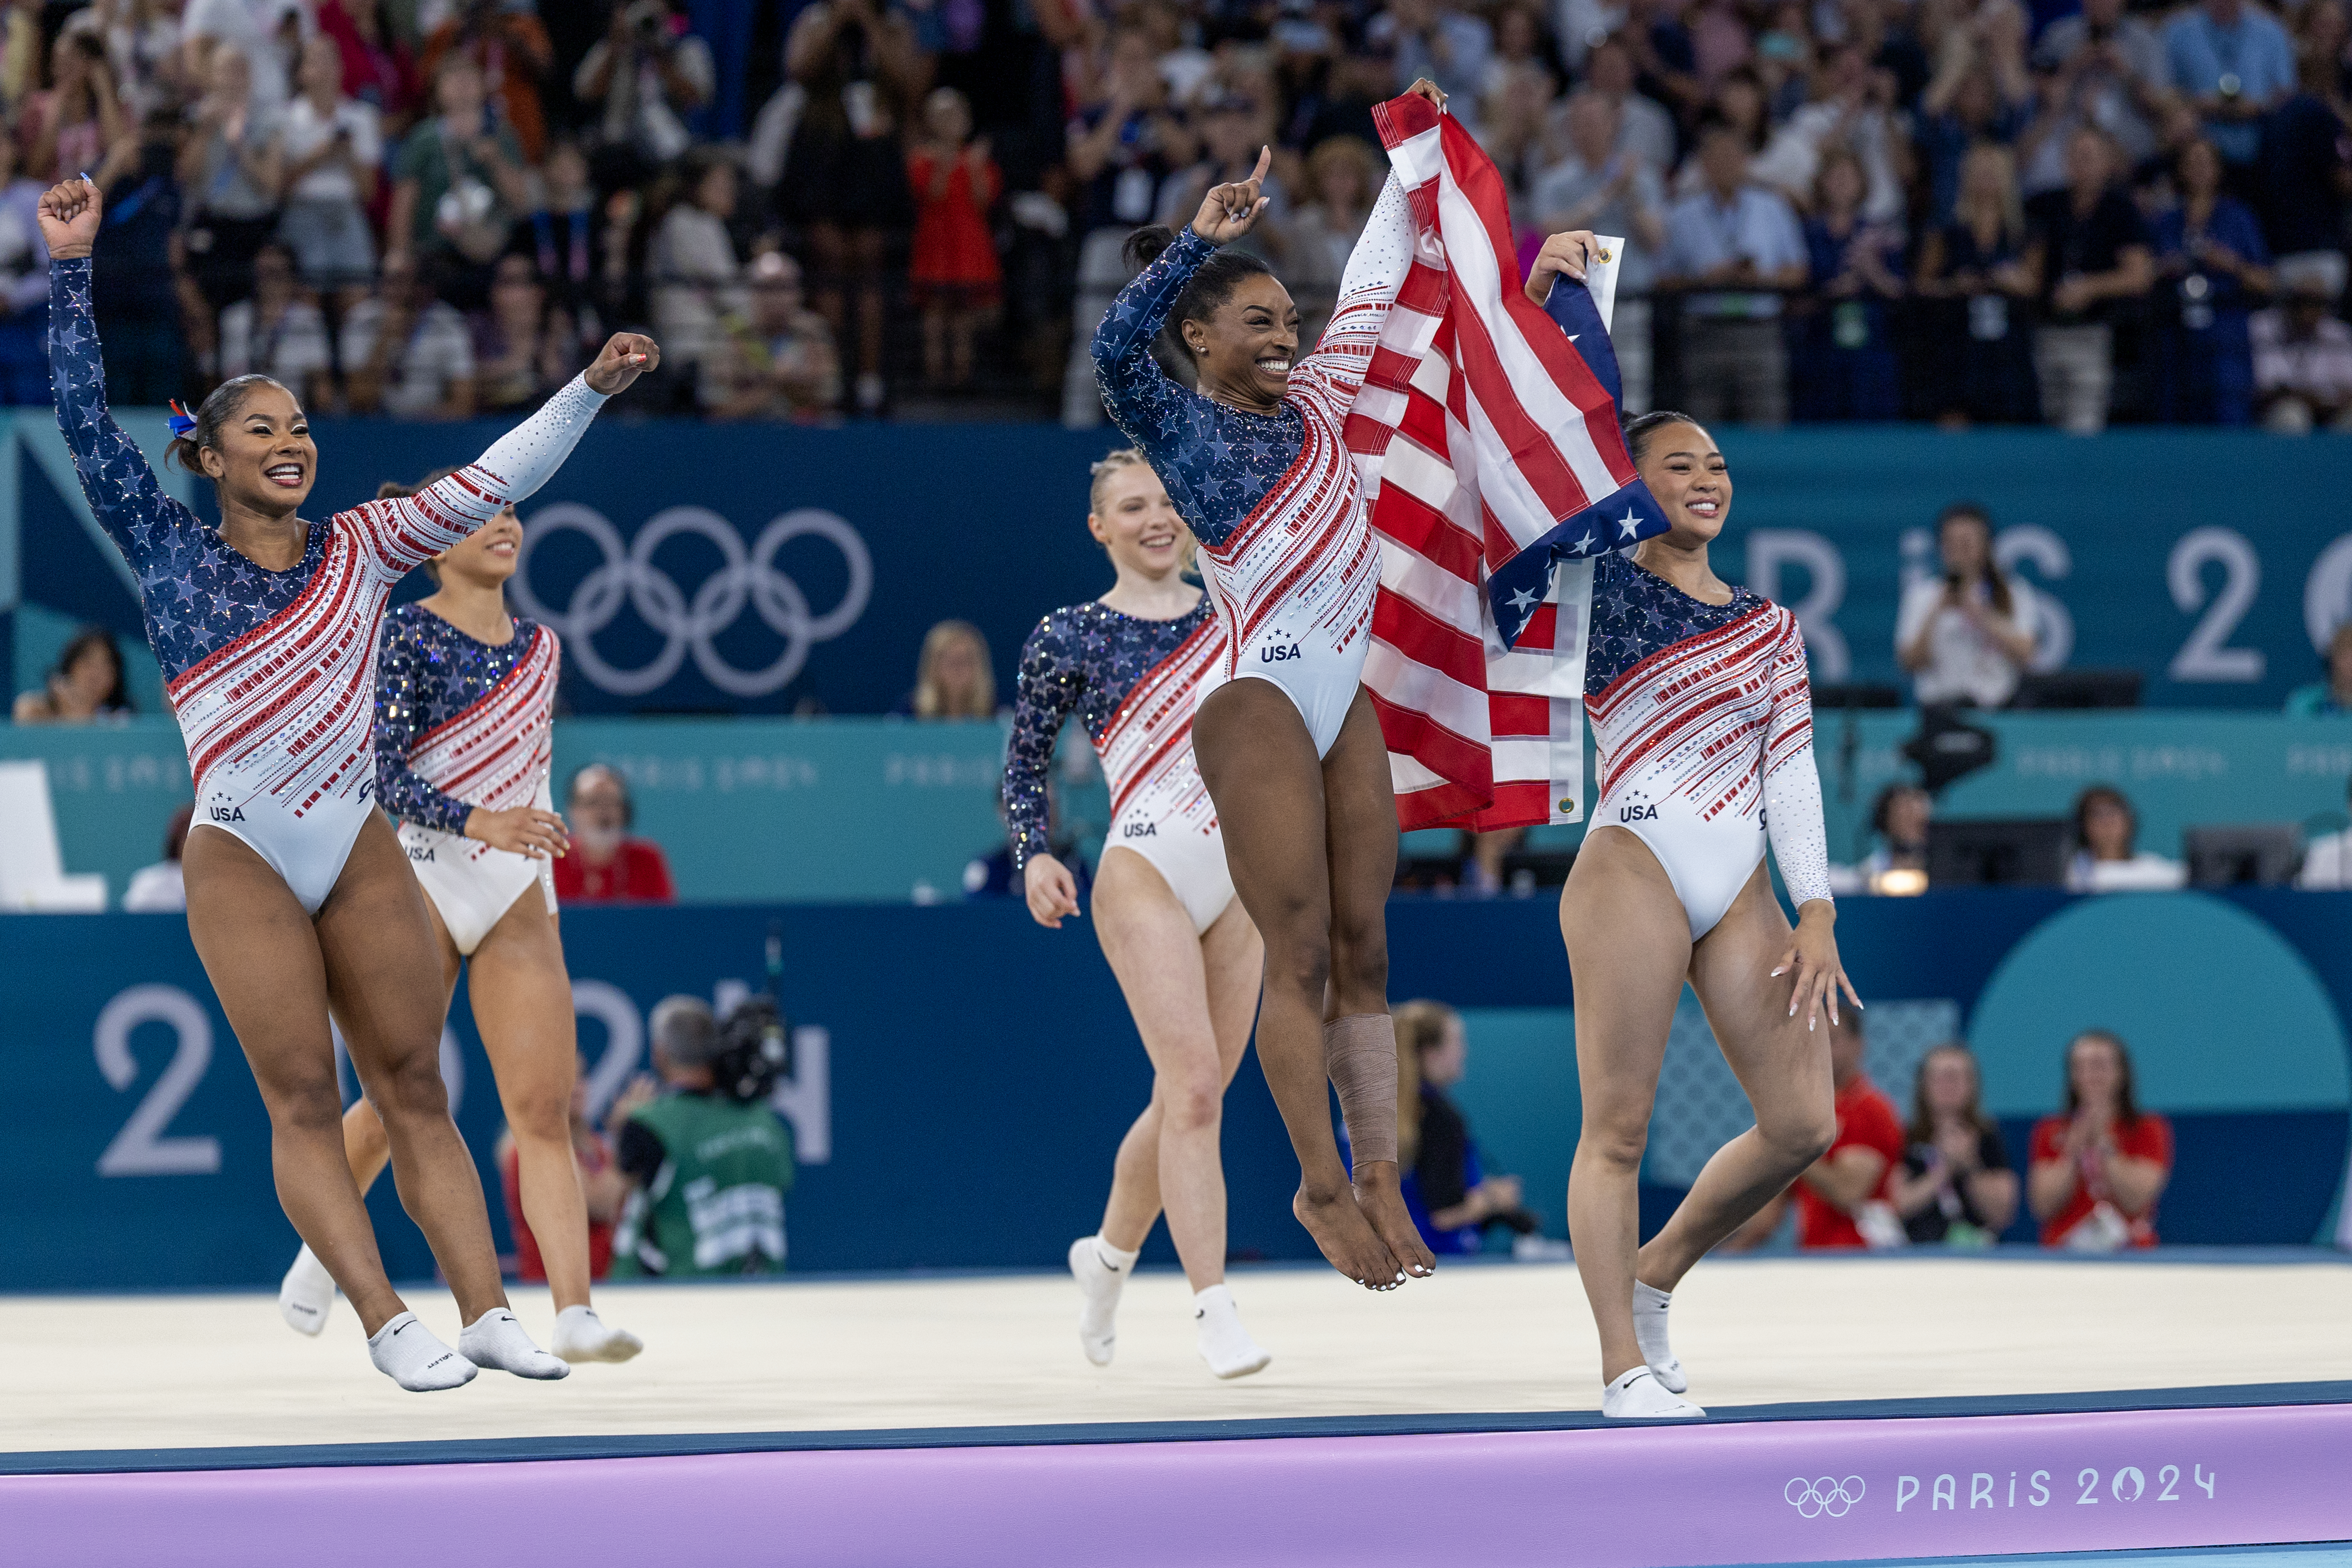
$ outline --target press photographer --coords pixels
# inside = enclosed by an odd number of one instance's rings
[[[614,1241],[613,1277],[694,1278],[780,1271],[786,1257],[783,1200],[794,1179],[792,1137],[766,1100],[785,1062],[785,1027],[771,999],[758,995],[736,1006],[721,1025],[705,1002],[675,994],[656,1005],[649,1024],[659,1088],[642,1079],[615,1105],[618,1168],[633,1185]]]

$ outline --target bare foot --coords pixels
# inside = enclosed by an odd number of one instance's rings
[[[1434,1273],[1434,1261],[1400,1194],[1398,1167],[1394,1162],[1360,1162],[1352,1175],[1359,1210],[1410,1277],[1425,1279]]]
[[[1303,1184],[1294,1198],[1294,1214],[1310,1234],[1331,1266],[1354,1281],[1374,1290],[1392,1289],[1404,1278],[1390,1248],[1381,1241],[1360,1212],[1351,1193],[1343,1186],[1335,1194],[1317,1196]]]

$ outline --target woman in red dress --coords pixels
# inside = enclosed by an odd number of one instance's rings
[[[1002,192],[1003,181],[986,138],[971,139],[971,113],[964,95],[950,87],[934,90],[924,102],[923,140],[908,158],[908,179],[918,213],[910,256],[911,291],[923,314],[925,373],[933,387],[961,389],[971,383],[974,332],[993,315],[1000,298],[1001,270],[988,216]]]

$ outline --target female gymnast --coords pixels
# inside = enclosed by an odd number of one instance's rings
[[[1118,1294],[1160,1209],[1193,1289],[1197,1347],[1215,1376],[1231,1379],[1262,1370],[1272,1359],[1244,1331],[1224,1277],[1226,1209],[1219,1142],[1223,1097],[1247,1047],[1265,948],[1234,889],[1214,807],[1201,781],[1189,738],[1196,685],[1224,652],[1224,631],[1201,591],[1182,577],[1190,540],[1165,488],[1139,451],[1121,448],[1093,466],[1088,530],[1109,554],[1117,581],[1100,599],[1052,612],[1025,643],[1003,786],[1013,853],[1034,918],[1052,930],[1079,912],[1073,874],[1047,851],[1047,778],[1056,741],[1070,712],[1078,711],[1101,759],[1112,795],[1112,821],[1095,888],[1096,932],[1132,1012],[1155,1072],[1151,1100],[1121,1142],[1099,1233],[1071,1244],[1068,1264],[1081,1289],[1080,1342],[1097,1366],[1112,1361]]]
[[[627,1361],[643,1348],[636,1337],[602,1323],[590,1302],[588,1216],[569,1125],[577,1060],[575,1028],[551,867],[568,846],[564,822],[552,809],[549,778],[560,646],[553,630],[509,614],[504,595],[523,533],[510,505],[474,534],[425,563],[437,592],[389,611],[377,662],[375,743],[378,805],[402,823],[399,837],[421,885],[438,948],[445,1008],[461,968],[470,967],[469,998],[516,1144],[522,1210],[541,1254],[558,1312],[551,1351],[568,1363]],[[289,1324],[308,1334],[320,1332],[334,1298],[334,1282],[306,1245],[282,1283],[278,1307]],[[353,1176],[363,1194],[389,1158],[383,1121],[364,1098],[344,1114],[344,1143]],[[444,470],[414,486],[383,485],[378,500],[412,497],[449,476]]]
[[[197,813],[184,855],[190,934],[271,1113],[276,1184],[285,1212],[359,1311],[374,1365],[412,1391],[457,1386],[484,1365],[545,1379],[566,1375],[569,1364],[534,1346],[507,1306],[476,1168],[449,1117],[438,1067],[437,963],[424,899],[392,829],[373,805],[374,637],[390,592],[408,569],[470,535],[511,500],[533,492],[562,463],[600,405],[659,358],[650,339],[616,334],[587,372],[471,465],[415,498],[370,503],[315,523],[297,515],[316,478],[317,451],[293,395],[266,376],[237,377],[215,391],[173,444],[174,454],[215,484],[222,519],[216,530],[163,492],[144,457],[109,416],[89,290],[102,200],[94,183],[75,178],[43,194],[38,216],[53,258],[50,349],[58,417],[91,510],[139,577],[146,623],[189,753]],[[436,1340],[390,1287],[343,1147],[330,1010],[385,1126],[399,1192],[450,1282],[465,1327],[456,1352]]]
[[[1349,261],[1332,318],[1316,352],[1295,364],[1300,312],[1262,261],[1218,247],[1247,234],[1267,205],[1259,189],[1270,158],[1263,152],[1251,179],[1212,187],[1185,230],[1143,229],[1129,243],[1144,271],[1119,294],[1091,344],[1105,402],[1115,422],[1146,455],[1201,544],[1203,577],[1229,646],[1202,682],[1193,730],[1196,757],[1223,831],[1234,882],[1267,949],[1259,1057],[1302,1167],[1293,1210],[1336,1269],[1381,1290],[1434,1268],[1398,1191],[1395,1032],[1387,1011],[1384,906],[1394,875],[1398,826],[1384,739],[1360,678],[1367,653],[1380,560],[1342,428],[1412,256],[1416,234],[1404,188],[1391,174]],[[1151,342],[1171,318],[1197,374],[1197,393],[1166,377],[1151,353]],[[1328,1120],[1326,1078],[1337,1088],[1355,1163],[1352,1176],[1339,1158]],[[1444,95],[1424,80],[1412,90],[1442,104]]]
[[[1603,1346],[1604,1415],[1628,1417],[1702,1416],[1667,1342],[1669,1293],[1696,1262],[1784,1188],[1829,1145],[1835,1131],[1827,1033],[1815,1026],[1823,1004],[1835,1022],[1838,987],[1859,1007],[1835,944],[1803,642],[1790,613],[1714,576],[1706,554],[1728,511],[1733,487],[1723,458],[1706,431],[1685,416],[1658,411],[1631,421],[1626,441],[1640,474],[1672,523],[1670,531],[1596,561],[1585,689],[1601,779],[1599,804],[1562,896],[1560,918],[1573,975],[1583,1121],[1568,1195],[1571,1240]],[[1756,1111],[1757,1124],[1716,1152],[1663,1231],[1637,1251],[1637,1176],[1670,1024],[1687,980]],[[1574,235],[1549,241],[1528,287],[1538,300],[1553,271],[1579,272],[1565,256]],[[1768,837],[1801,918],[1792,934],[1763,864]]]

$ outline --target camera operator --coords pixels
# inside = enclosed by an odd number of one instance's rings
[[[610,29],[584,56],[573,78],[573,94],[584,105],[602,104],[597,134],[600,184],[631,183],[679,155],[693,141],[682,117],[706,107],[713,98],[717,79],[712,54],[704,39],[688,31],[665,0],[633,0],[614,7]]]
[[[795,1174],[791,1136],[764,1098],[782,1057],[769,1042],[781,1037],[782,1024],[766,998],[752,998],[731,1011],[723,1028],[707,1004],[692,996],[672,995],[656,1005],[649,1025],[660,1089],[642,1079],[615,1103],[616,1164],[632,1187],[614,1243],[613,1277],[700,1278],[781,1270],[785,1256],[784,1200]]]

